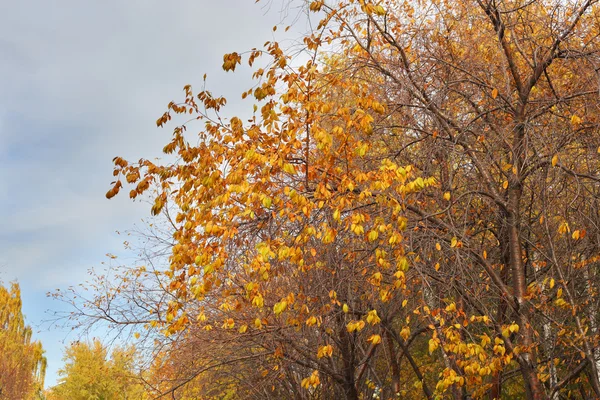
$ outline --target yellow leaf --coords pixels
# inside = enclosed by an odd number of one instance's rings
[[[377,15],[380,16],[384,16],[386,12],[382,5],[377,5],[374,10]]]
[[[551,163],[551,164],[554,168],[557,164],[558,162],[558,155],[555,154],[552,158]]]
[[[283,300],[283,301],[276,303],[273,308],[275,315],[280,315],[286,309],[288,304],[287,301]]]
[[[344,304],[342,308],[344,313],[348,313],[349,309],[348,305],[346,304]]]
[[[429,354],[432,354],[438,347],[438,343],[436,339],[430,339],[429,342],[429,347],[428,345],[429,350]]]
[[[451,240],[450,247],[453,248],[457,246],[458,241],[456,237],[453,237]]]
[[[502,185],[503,188],[506,189],[508,188],[509,184],[510,183],[506,180],[505,180]]]
[[[441,245],[438,243],[436,243],[435,248],[436,246],[436,250],[440,251],[441,249]]]
[[[571,118],[571,122],[573,125],[577,125],[581,124],[582,120],[578,116],[574,114]]]
[[[309,6],[309,10],[313,12],[317,12],[320,11],[320,10],[323,5],[323,1],[321,0],[317,0],[319,1],[313,1]]]
[[[381,336],[376,334],[374,334],[368,338],[368,341],[375,345],[381,343]]]
[[[409,268],[408,259],[407,261],[406,257],[400,257],[397,262],[397,266],[400,271],[406,272]]]
[[[493,89],[491,94],[493,99],[496,99],[498,95],[498,89],[495,88]]]
[[[330,345],[327,345],[319,347],[317,355],[318,358],[329,357],[331,357],[333,350],[332,346]]]
[[[445,309],[447,312],[451,312],[456,311],[456,304],[453,302],[449,304]]]
[[[422,177],[418,177],[414,182],[415,186],[420,190],[424,188],[425,186],[425,182]]]
[[[261,294],[256,294],[252,299],[252,303],[255,307],[262,308],[264,304],[264,300]]]
[[[553,277],[551,280],[550,278],[550,282],[549,284],[551,290],[555,285],[555,281]]]
[[[449,201],[451,198],[451,194],[449,192],[445,192],[443,195],[444,200]]]
[[[405,326],[405,328],[404,326],[400,332],[400,336],[406,341],[410,336],[410,328]]]
[[[373,325],[378,324],[381,320],[377,314],[377,312],[376,310],[372,310],[368,312],[366,320],[367,320],[367,322]]]
[[[366,153],[368,149],[368,144],[366,143],[362,143],[361,145],[356,148],[355,152],[358,156],[363,157]]]
[[[333,213],[333,219],[337,221],[341,220],[340,219],[340,213],[339,209],[335,209]]]
[[[368,240],[371,242],[375,241],[378,237],[378,232],[375,230],[373,230],[369,232],[368,236]]]
[[[291,174],[295,174],[296,172],[294,165],[287,163],[285,163],[283,167],[283,169],[286,173]]]
[[[140,334],[139,332],[135,332],[134,335],[135,339],[139,339],[140,335]]]
[[[272,204],[272,199],[266,196],[262,198],[262,203],[265,208],[270,208]]]
[[[488,344],[491,343],[491,339],[485,334],[484,333],[481,337],[481,346],[484,347]]]
[[[572,238],[575,240],[578,240],[580,237],[580,232],[579,230],[575,230],[572,234]]]
[[[335,232],[331,229],[327,229],[327,230],[322,239],[323,243],[328,244],[333,242],[335,238]]]
[[[361,320],[362,321],[351,321],[351,322],[347,324],[347,328],[348,332],[359,331],[364,328],[365,324],[365,322]]]
[[[381,281],[382,277],[382,276],[381,272],[376,272],[372,275],[372,279],[378,283]]]
[[[566,222],[564,222],[559,225],[558,232],[559,234],[563,234],[568,232],[572,232],[570,230],[569,224]]]
[[[560,307],[567,305],[566,301],[564,299],[560,298],[556,300],[555,299],[555,304]]]
[[[226,71],[234,71],[236,66],[236,64],[240,64],[241,62],[241,56],[237,53],[233,53],[229,54],[225,54],[223,57],[223,66],[222,68]]]

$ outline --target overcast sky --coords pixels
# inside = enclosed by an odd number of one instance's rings
[[[248,50],[274,38],[271,27],[282,19],[280,0],[274,0],[270,11],[251,0],[104,0],[100,1],[62,0],[48,1],[19,0],[0,4],[0,219],[3,228],[0,232],[0,280],[6,283],[17,279],[21,285],[24,311],[28,322],[35,327],[49,317],[43,312],[62,306],[46,298],[46,292],[85,281],[89,267],[99,267],[106,253],[122,253],[122,239],[114,231],[129,229],[150,211],[145,203],[132,203],[125,194],[108,202],[104,196],[112,179],[112,158],[118,155],[134,160],[158,156],[169,138],[170,129],[157,129],[154,122],[164,112],[169,101],[182,99],[182,87],[188,83],[199,85],[204,73],[208,73],[208,87],[214,93],[228,96],[230,110],[240,111],[239,93],[250,85],[248,71],[225,74],[221,69],[223,53]],[[36,337],[43,342],[48,358],[47,385],[53,385],[62,362],[63,339],[72,340],[65,331],[39,329]]]

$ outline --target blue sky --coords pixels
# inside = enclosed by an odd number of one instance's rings
[[[43,342],[49,362],[47,384],[54,384],[62,356],[63,341],[75,338],[64,330],[48,330],[41,323],[49,318],[46,310],[57,310],[63,306],[45,297],[47,292],[85,281],[89,267],[100,267],[107,253],[122,254],[122,239],[114,231],[130,229],[149,213],[149,205],[131,202],[125,194],[108,202],[104,196],[112,179],[112,158],[117,155],[132,159],[156,157],[168,139],[171,130],[156,128],[155,121],[169,101],[183,98],[181,88],[188,83],[199,85],[206,71],[210,91],[228,96],[231,113],[242,112],[238,94],[250,84],[249,73],[226,74],[220,70],[223,53],[248,50],[273,39],[272,26],[281,20],[281,1],[273,0],[269,11],[252,0],[176,0],[168,2],[155,0],[114,0],[92,1],[70,0],[43,1],[19,0],[0,4],[0,218],[3,228],[0,232],[0,280],[5,283],[15,280],[20,282],[27,321],[40,331],[35,336]]]

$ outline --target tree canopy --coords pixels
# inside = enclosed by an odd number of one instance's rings
[[[32,399],[37,398],[43,388],[46,369],[46,360],[44,356],[44,351],[40,342],[32,340],[32,329],[25,324],[24,317],[22,313],[22,305],[19,285],[13,282],[8,289],[0,284],[0,399]]]
[[[58,384],[49,390],[48,399],[90,400],[141,400],[145,398],[139,372],[136,368],[135,347],[123,348],[117,347],[112,352],[109,359],[107,349],[97,338],[90,343],[84,342],[75,342],[65,349],[64,357],[65,365],[59,372]]]

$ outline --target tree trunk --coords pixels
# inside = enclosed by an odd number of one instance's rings
[[[522,252],[520,240],[520,201],[522,193],[521,184],[516,176],[509,189],[508,198],[508,213],[507,217],[510,265],[517,317],[521,339],[522,352],[520,354],[520,362],[521,372],[526,385],[527,398],[534,400],[548,399],[537,375],[535,354],[533,350],[534,344],[532,328],[529,319],[529,311],[525,302],[526,291],[527,285],[524,266],[522,259]],[[521,149],[522,143],[522,128],[520,126],[513,149]],[[517,172],[522,167],[518,161]]]
[[[343,369],[342,373],[344,378],[344,383],[342,384],[344,395],[346,400],[359,400],[358,392],[355,383],[355,349],[350,336],[351,334],[346,330],[343,324],[340,330],[341,348],[344,349],[343,360]]]

